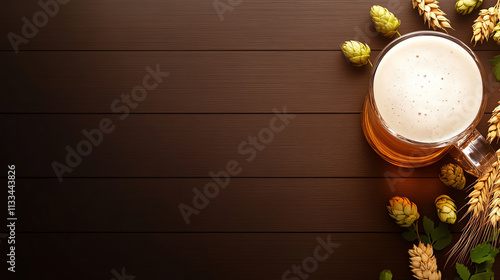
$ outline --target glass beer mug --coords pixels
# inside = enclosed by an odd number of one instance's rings
[[[419,31],[408,34],[396,39],[383,49],[376,60],[372,69],[368,94],[365,99],[361,115],[363,132],[369,144],[385,160],[395,165],[409,168],[426,166],[436,162],[450,151],[465,171],[479,177],[497,158],[495,152],[480,133],[475,128],[483,115],[487,101],[485,76],[482,65],[469,47],[457,39],[449,35],[433,31]]]

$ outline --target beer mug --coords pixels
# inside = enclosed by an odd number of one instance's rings
[[[426,166],[434,163],[450,152],[466,171],[478,177],[490,167],[497,159],[496,153],[483,137],[475,128],[483,116],[487,100],[484,70],[480,62],[471,49],[461,41],[449,35],[433,31],[417,31],[395,39],[381,51],[372,68],[368,94],[365,99],[361,115],[363,132],[369,144],[385,160],[395,165],[409,168]]]

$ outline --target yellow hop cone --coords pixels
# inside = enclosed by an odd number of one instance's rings
[[[438,216],[441,221],[445,223],[452,224],[454,224],[457,218],[457,215],[456,210],[457,212],[456,206],[454,202],[449,196],[445,195],[441,195],[435,199],[435,203],[437,211]]]
[[[500,46],[500,21],[495,27],[493,30],[494,34],[493,36],[493,40],[499,44]]]
[[[386,37],[391,37],[397,33],[400,35],[398,31],[399,27],[400,27],[401,21],[395,17],[393,13],[392,13],[387,9],[381,6],[375,5],[371,6],[370,15],[375,26],[376,30]]]
[[[449,186],[458,190],[462,190],[465,186],[466,180],[464,176],[463,169],[459,166],[455,164],[450,163],[441,167],[439,177],[442,182],[447,186]]]
[[[455,8],[458,13],[464,15],[470,14],[473,10],[479,7],[483,2],[483,0],[458,0],[455,5]]]
[[[358,41],[350,40],[352,41],[346,41],[342,46],[342,51],[345,56],[353,65],[358,67],[363,66],[370,62],[369,60],[371,51],[370,47],[366,44],[362,43]]]
[[[413,245],[413,249],[409,249],[408,253],[410,257],[410,267],[414,277],[418,279],[425,280],[441,280],[441,273],[438,269],[437,264],[437,260],[433,252],[433,247],[429,244],[425,245],[420,241],[418,246]]]
[[[410,227],[419,217],[417,206],[406,197],[394,197],[389,201],[390,205],[387,208],[390,217],[392,217],[396,222],[396,223],[402,227]]]

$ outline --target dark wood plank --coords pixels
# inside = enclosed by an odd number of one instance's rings
[[[370,8],[374,3],[368,0],[346,1],[297,0],[293,1],[280,0],[276,1],[248,0],[243,1],[231,11],[224,14],[224,21],[220,21],[212,1],[199,0],[185,1],[177,0],[173,1],[151,0],[137,1],[103,0],[89,0],[85,1],[72,1],[60,7],[60,11],[25,44],[19,45],[21,50],[167,50],[338,50],[343,41],[351,39],[363,40],[368,43],[375,49],[380,49],[390,41],[374,32],[369,15]],[[11,0],[6,2],[0,14],[3,23],[0,27],[0,33],[6,35],[10,32],[22,35],[22,17],[32,19],[34,14],[41,9],[36,0],[29,3]],[[377,4],[390,8],[403,22],[400,30],[402,34],[418,30],[428,30],[417,10],[412,9],[410,1],[381,0]],[[457,14],[454,10],[454,2],[441,2],[441,7],[448,15],[455,29],[448,32],[465,42],[469,42],[472,35],[471,25],[478,12],[465,17]],[[0,41],[0,50],[13,50],[7,36]],[[494,50],[498,49],[493,41],[476,48]]]
[[[274,104],[286,104],[291,112],[359,112],[364,98],[367,92],[370,73],[370,67],[358,69],[347,64],[341,52],[293,52],[30,52],[19,55],[0,53],[5,66],[1,71],[2,79],[0,90],[9,94],[5,96],[7,102],[0,103],[0,112],[40,112],[111,113],[111,104],[123,94],[130,95],[133,88],[142,83],[143,77],[148,74],[146,67],[160,65],[161,71],[170,73],[154,91],[149,92],[147,98],[139,103],[138,107],[133,109],[132,113],[217,113],[272,112]],[[500,99],[498,92],[499,84],[496,80],[487,61],[498,53],[491,51],[479,51],[478,54],[486,69],[488,85],[487,89],[490,98],[487,110],[491,111]],[[374,59],[379,52],[373,52]]]
[[[18,165],[20,176],[56,177],[52,164],[56,161],[69,167],[63,177],[209,177],[209,173],[227,169],[228,162],[236,161],[241,171],[237,176],[244,177],[383,177],[387,175],[399,177],[407,172],[389,164],[376,155],[366,142],[362,133],[359,114],[299,114],[281,132],[271,133],[272,141],[264,145],[253,146],[249,144],[249,137],[258,137],[260,131],[269,131],[270,121],[277,117],[272,114],[244,115],[200,115],[196,114],[180,115],[152,115],[130,115],[122,121],[119,115],[5,115],[0,119],[0,123],[7,133],[2,137],[3,163]],[[76,153],[78,145],[89,145],[83,130],[92,131],[99,128],[101,121],[107,119],[113,123],[114,131],[104,135],[100,145],[92,148],[88,157],[66,159],[67,155]],[[411,177],[434,177],[438,172],[439,164],[409,172]],[[484,134],[486,130],[486,116],[480,124],[480,131]],[[81,154],[88,154],[88,150],[81,146]],[[278,104],[277,109],[281,111],[284,105]],[[263,139],[270,139],[264,132]]]
[[[393,271],[394,279],[411,279],[411,273],[408,267],[408,250],[410,243],[403,240],[399,233],[389,234],[362,234],[324,233],[290,234],[277,233],[261,234],[123,234],[18,234],[16,279],[113,279],[112,269],[120,272],[123,267],[127,275],[133,275],[138,279],[293,279],[292,275],[282,278],[282,275],[294,265],[301,265],[305,258],[314,257],[314,251],[319,245],[318,238],[327,241],[329,235],[333,250],[326,260],[319,262],[316,270],[310,273],[310,279],[365,279],[369,276],[376,280],[382,270],[388,268]],[[455,279],[456,274],[454,267],[448,267],[444,272],[443,279]],[[445,250],[437,254],[438,266],[442,271],[446,259]],[[6,263],[2,262],[0,270],[3,279],[9,276],[5,269]],[[318,250],[321,257],[327,253],[323,248]],[[494,271],[498,272],[499,265],[494,265]]]
[[[205,208],[197,214],[186,214],[187,223],[178,207],[181,203],[193,208],[194,187],[202,192],[211,179],[68,179],[61,183],[54,179],[18,179],[16,196],[21,205],[16,214],[20,221],[18,230],[25,232],[284,232],[400,232],[401,228],[396,225],[388,215],[385,207],[392,196],[408,196],[419,208],[421,216],[427,216],[437,221],[433,199],[442,194],[447,194],[455,199],[459,208],[465,203],[466,192],[457,191],[443,185],[437,177],[433,179],[396,179],[393,184],[383,179],[231,179],[227,187],[219,190],[219,194],[207,200]],[[462,229],[463,223],[451,227],[457,233]],[[6,212],[0,212],[0,218],[5,219]]]

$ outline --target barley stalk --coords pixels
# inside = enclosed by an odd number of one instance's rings
[[[488,121],[488,125],[489,125],[488,129],[487,142],[492,143],[496,138],[497,142],[500,137],[500,102],[499,100],[499,105],[493,110],[491,118]]]
[[[424,19],[424,23],[428,23],[428,26],[433,28],[433,30],[441,29],[447,32],[445,28],[449,28],[453,29],[449,20],[444,16],[446,15],[440,8],[437,0],[412,0],[413,8],[418,8],[419,13]]]

